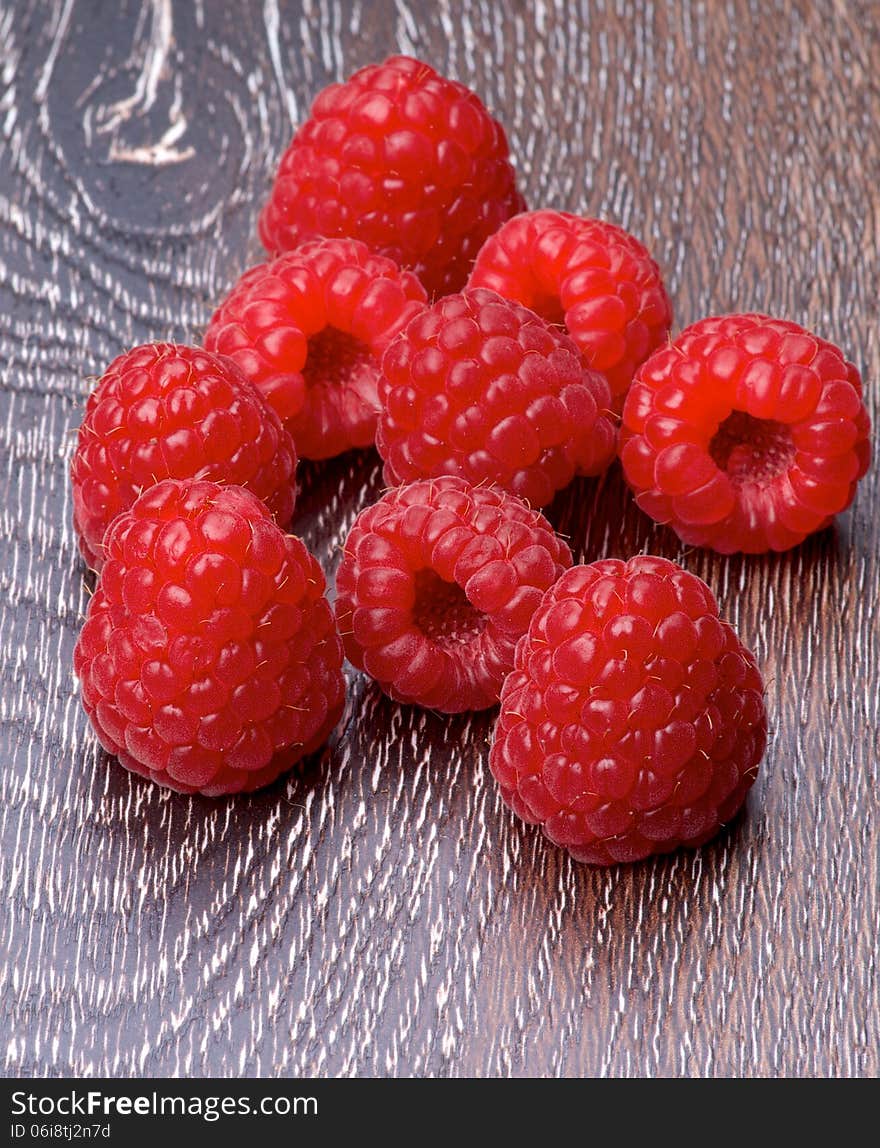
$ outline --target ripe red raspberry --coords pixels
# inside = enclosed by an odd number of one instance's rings
[[[347,539],[337,581],[337,618],[349,661],[372,676],[394,699],[449,713],[484,708],[497,703],[503,678],[513,665],[514,648],[544,592],[571,563],[570,551],[542,515],[507,493],[488,487],[474,488],[460,478],[445,476],[394,489],[358,516]]]
[[[715,597],[702,581],[668,560],[642,555],[627,562],[608,560],[572,568],[546,593],[516,651],[516,669],[505,681],[489,762],[507,804],[527,822],[540,824],[549,839],[567,848],[575,859],[594,864],[635,861],[652,854],[701,845],[738,811],[753,781],[765,748],[766,724],[762,681],[754,660],[729,624],[719,621]]]
[[[386,481],[391,485],[421,477],[456,474],[475,484],[493,482],[538,506],[544,505],[577,474],[596,475],[608,465],[615,450],[615,429],[607,413],[609,390],[603,376],[586,369],[573,342],[530,311],[487,290],[477,289],[443,298],[413,319],[384,355],[378,393],[382,406],[376,444],[384,460]]]
[[[823,527],[849,505],[870,462],[870,421],[863,404],[860,375],[838,348],[792,322],[751,314],[708,318],[689,327],[672,344],[656,352],[639,371],[624,407],[620,459],[639,506],[657,521],[670,524],[684,542],[726,553],[784,551]]]
[[[374,440],[378,410],[377,386],[381,357],[389,342],[425,304],[425,293],[413,274],[401,271],[390,259],[372,253],[363,243],[347,239],[310,241],[297,250],[245,272],[213,316],[205,336],[206,346],[231,357],[283,418],[302,458],[324,459],[354,448],[371,446]]]
[[[142,490],[162,479],[198,477],[245,486],[264,501],[282,528],[288,526],[294,509],[296,456],[295,445],[272,410],[231,361],[198,348],[167,343],[144,344],[114,359],[89,397],[71,466],[74,524],[84,560],[97,571],[103,564],[103,537],[113,518],[130,507]]]
[[[398,55],[380,64],[363,68],[344,83],[330,85],[316,97],[309,119],[299,128],[280,163],[273,190],[260,218],[260,237],[269,252],[290,250],[312,235],[351,236],[415,271],[431,296],[461,289],[482,242],[525,204],[516,188],[504,130],[469,88],[440,76],[424,62]]]
[[[281,533],[260,501],[243,488],[204,481],[166,480],[148,489],[109,529],[105,541],[107,559],[75,649],[74,666],[81,683],[83,703],[102,746],[129,769],[180,792],[216,795],[253,790],[268,784],[322,743],[338,720],[344,700],[343,656],[319,566],[297,538]]]
[[[613,407],[618,414],[637,367],[667,338],[673,315],[658,265],[639,241],[615,224],[542,209],[514,217],[488,239],[478,255],[468,286],[489,288],[536,311],[550,322],[562,325],[580,349],[588,366],[605,374],[611,389]]]

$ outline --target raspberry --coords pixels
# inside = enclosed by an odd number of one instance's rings
[[[641,367],[625,404],[621,437],[621,457],[625,475],[641,508],[659,522],[669,524],[686,544],[709,547],[723,553],[783,551],[830,523],[851,502],[870,461],[870,421],[862,401],[862,386],[858,371],[836,347],[794,323],[755,314],[712,317],[688,327],[675,342],[657,352]]]
[[[97,571],[103,564],[102,543],[107,527],[118,514],[130,507],[142,490],[164,478],[206,478],[247,487],[265,503],[282,527],[288,526],[294,509],[297,454],[292,440],[266,402],[229,360],[196,348],[168,343],[142,345],[114,359],[89,398],[71,467],[75,527],[84,560]]]
[[[442,77],[424,62],[396,55],[383,63],[362,68],[344,83],[330,85],[315,99],[309,119],[299,128],[281,160],[271,196],[260,217],[260,236],[268,252],[288,251],[313,235],[354,237],[416,272],[430,294],[444,294],[461,289],[482,242],[525,205],[516,188],[504,131],[475,94],[461,84]]]
[[[741,806],[757,772],[767,740],[762,681],[753,657],[728,624],[719,620],[716,601],[704,582],[670,561],[643,555],[627,562],[609,560],[572,568],[546,593],[516,651],[515,671],[505,680],[489,763],[507,804],[527,822],[539,824],[552,841],[567,848],[575,859],[594,864],[627,862],[707,841]]]
[[[615,450],[615,427],[605,413],[610,398],[603,376],[586,369],[573,342],[529,310],[483,288],[445,297],[415,317],[384,355],[379,391],[382,408],[376,440],[389,484],[444,474],[456,474],[475,484],[492,482],[538,506],[544,505],[577,474],[595,475],[607,466]]]
[[[374,441],[378,408],[376,389],[382,354],[391,340],[425,303],[425,293],[413,274],[401,271],[390,259],[371,253],[365,245],[351,239],[310,241],[297,250],[246,272],[212,317],[205,339],[206,346],[232,358],[275,408],[295,440],[300,456],[315,459],[330,457],[352,448],[371,446]]]
[[[474,488],[460,478],[448,476],[419,481],[393,490],[358,516],[348,537],[337,579],[337,618],[349,661],[372,676],[393,699],[449,713],[488,707],[497,703],[502,680],[513,664],[514,649],[542,595],[571,563],[570,551],[542,515],[511,495],[488,487]]]
[[[107,559],[75,649],[74,668],[81,682],[83,703],[101,744],[128,769],[181,792],[217,795],[257,789],[269,783],[322,743],[338,720],[344,700],[341,648],[319,566],[298,539],[282,533],[256,496],[239,487],[194,480],[166,480],[148,489],[109,529],[105,541]]]
[[[532,309],[550,322],[562,325],[578,346],[588,366],[605,374],[610,386],[613,406],[618,414],[637,367],[666,339],[672,320],[671,307],[658,266],[641,242],[615,224],[542,209],[510,219],[480,250],[468,285],[472,287],[487,287]]]

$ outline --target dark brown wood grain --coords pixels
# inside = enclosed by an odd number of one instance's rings
[[[759,308],[801,321],[841,344],[863,369],[876,422],[878,380],[880,24],[876,4],[666,0],[560,3],[221,3],[0,0],[0,837],[2,1072],[13,1074],[400,1075],[877,1075],[880,1032],[878,846],[880,494],[876,468],[839,524],[787,555],[750,559],[688,551],[636,510],[617,472],[562,494],[549,513],[583,559],[651,551],[677,559],[709,582],[765,669],[772,730],[768,754],[744,816],[704,850],[607,872],[578,866],[503,809],[486,766],[492,714],[448,719],[393,705],[354,671],[345,718],[329,748],[292,777],[251,798],[214,802],[171,795],[132,777],[98,751],[79,705],[70,659],[87,592],[71,529],[66,463],[91,378],[119,351],[147,338],[195,339],[224,288],[259,253],[254,220],[281,149],[319,87],[394,49],[416,53],[473,86],[506,124],[528,201],[612,218],[645,238],[667,272],[678,328],[708,313]],[[369,452],[303,468],[298,529],[331,574],[348,525],[382,486],[378,457]]]

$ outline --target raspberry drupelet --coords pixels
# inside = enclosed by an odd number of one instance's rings
[[[523,820],[540,825],[547,836],[580,861],[596,864],[636,861],[652,854],[704,844],[737,812],[755,778],[765,748],[767,725],[761,677],[753,657],[727,623],[720,621],[714,595],[701,580],[666,559],[642,556],[627,561],[609,560],[572,568],[546,593],[516,651],[515,669],[505,681],[489,762],[506,802]]]
[[[89,397],[71,465],[74,524],[82,554],[89,566],[99,571],[103,563],[102,543],[107,527],[118,514],[129,508],[142,491],[162,479],[200,477],[244,486],[264,501],[280,526],[288,527],[294,508],[297,457],[293,441],[272,409],[230,360],[198,348],[166,342],[141,345],[114,359]]]
[[[426,63],[404,56],[397,56],[359,70],[344,83],[333,84],[320,93],[281,160],[272,191],[259,220],[260,237],[270,254],[292,249],[314,235],[355,237],[416,273],[431,296],[461,289],[482,242],[525,205],[516,187],[504,130],[469,88],[441,76]]]
[[[508,493],[488,487],[474,488],[460,478],[448,476],[416,482],[393,490],[358,516],[348,537],[337,579],[337,619],[349,661],[372,676],[393,699],[449,713],[482,709],[497,703],[503,679],[513,665],[514,650],[545,590],[572,564],[570,551],[542,515]]]
[[[556,211],[540,210],[515,216],[486,241],[478,256],[468,286],[489,288],[534,310],[550,322],[561,325],[578,346],[588,366],[603,373],[609,382],[614,410],[618,415],[636,369],[667,337],[673,315],[659,267],[639,240],[615,224]]]
[[[863,403],[860,374],[837,347],[794,323],[755,313],[707,318],[686,329],[672,344],[656,352],[639,371],[624,408],[620,450],[624,472],[640,507],[658,522],[670,525],[684,542],[726,553],[784,551],[830,523],[835,515],[848,507],[870,462],[870,420]]]
[[[266,786],[325,740],[341,715],[344,700],[343,653],[318,564],[298,539],[285,534],[273,523],[264,505],[246,489],[203,481],[166,480],[149,489],[112,523],[105,540],[107,558],[75,649],[74,667],[81,684],[83,704],[102,746],[128,769],[176,791],[216,796]]]
[[[425,293],[415,276],[353,239],[308,241],[301,248],[245,272],[213,315],[205,336],[206,347],[229,356],[274,407],[295,441],[300,458],[326,459],[350,449],[370,446],[374,442],[378,409],[377,387],[381,357],[390,341],[425,304]]]
[[[572,340],[528,309],[482,288],[443,298],[416,316],[388,349],[383,359],[379,393],[382,408],[376,442],[385,463],[385,480],[392,485],[422,477],[455,474],[474,484],[492,482],[537,506],[545,505],[577,475],[596,475],[607,467],[615,451],[615,428],[608,412],[609,388],[603,376],[586,368]]]

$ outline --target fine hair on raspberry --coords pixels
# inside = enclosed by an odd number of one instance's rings
[[[142,491],[164,478],[204,478],[244,486],[264,502],[281,527],[289,526],[294,508],[297,456],[294,443],[272,409],[231,360],[199,348],[171,343],[148,343],[134,348],[113,360],[89,396],[71,465],[74,524],[82,554],[88,565],[99,571],[103,563],[103,540],[107,528],[118,514],[129,508]]]
[[[486,241],[477,258],[468,286],[489,288],[536,311],[549,321],[561,325],[578,347],[590,367],[603,373],[608,381],[614,410],[619,413],[637,367],[666,339],[672,320],[672,309],[658,265],[641,242],[619,226],[608,222],[552,210],[538,210],[515,216]]]
[[[620,451],[625,477],[635,493],[638,506],[658,522],[670,525],[685,543],[727,553],[785,551],[826,526],[853,501],[857,485],[870,464],[870,420],[863,401],[860,374],[837,347],[795,323],[756,313],[707,318],[687,328],[674,342],[653,354],[639,371],[624,407]]]
[[[300,458],[321,459],[373,445],[379,408],[377,389],[382,355],[392,339],[423,306],[427,297],[415,276],[352,239],[318,239],[244,273],[213,315],[205,336],[206,346],[231,357],[283,419],[295,442]]]
[[[354,237],[417,274],[431,297],[462,289],[479,247],[505,220],[523,208],[503,128],[468,87],[442,76],[421,60],[394,55],[381,64],[372,64],[322,91],[282,157],[272,191],[258,221],[261,239],[270,254],[293,249],[314,235]]]
[[[214,796],[254,790],[268,784],[324,741],[340,717],[344,700],[343,653],[319,566],[299,539],[283,533],[272,521],[263,503],[243,488],[193,480],[165,480],[147,490],[111,525],[105,542],[107,557],[74,652],[74,669],[81,683],[83,704],[102,746],[128,769],[176,791]]]
[[[544,506],[577,475],[596,475],[607,467],[615,453],[615,428],[609,412],[610,393],[604,376],[586,368],[573,341],[533,312],[486,289],[475,289],[443,298],[416,316],[385,352],[379,388],[381,411],[376,441],[389,485],[449,473],[475,484],[493,483],[523,498],[534,506]]]
[[[542,515],[508,493],[489,487],[473,487],[460,478],[447,476],[415,482],[392,490],[358,516],[347,539],[337,579],[337,619],[349,660],[376,680],[392,698],[447,713],[482,709],[497,703],[503,679],[512,667],[515,647],[543,593],[571,563],[571,552]]]
[[[571,568],[546,593],[516,651],[515,670],[505,680],[489,763],[506,802],[524,821],[540,825],[546,835],[580,861],[596,864],[627,862],[706,842],[736,814],[755,778],[765,748],[767,727],[762,680],[754,659],[728,623],[719,620],[716,599],[704,582],[669,560],[642,555],[626,562],[614,559]]]

